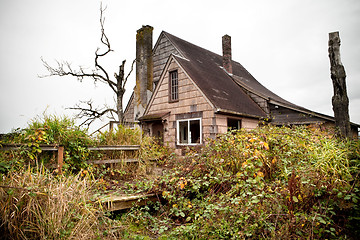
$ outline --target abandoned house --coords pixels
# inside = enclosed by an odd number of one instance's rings
[[[231,59],[231,38],[227,35],[223,36],[222,41],[223,55],[219,55],[195,45],[163,31],[153,47],[152,34],[153,28],[149,26],[144,26],[136,32],[136,85],[133,93],[125,110],[125,122],[139,122],[144,132],[157,137],[173,148],[180,149],[186,146],[202,145],[207,138],[214,138],[217,134],[224,133],[230,129],[237,129],[241,128],[250,129],[256,128],[263,121],[276,125],[316,125],[324,127],[334,124],[334,118],[329,116],[311,111],[287,101],[270,91],[260,83],[239,63]],[[357,137],[359,125],[352,124],[352,131]]]

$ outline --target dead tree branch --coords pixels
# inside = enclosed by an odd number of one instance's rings
[[[80,66],[76,69],[73,69],[70,63],[66,61],[56,61],[56,67],[52,66],[41,57],[41,61],[49,74],[40,76],[38,77],[62,76],[69,76],[74,77],[81,82],[85,79],[91,79],[95,82],[101,82],[108,85],[116,95],[116,110],[105,106],[102,108],[94,108],[91,100],[87,101],[82,101],[78,104],[68,109],[79,111],[77,117],[87,119],[80,125],[84,125],[88,126],[96,120],[106,115],[110,118],[115,120],[114,114],[118,115],[116,119],[122,123],[124,118],[123,107],[123,98],[125,91],[125,86],[128,79],[133,70],[135,59],[131,65],[131,69],[125,79],[124,75],[125,59],[119,67],[119,73],[114,74],[115,80],[111,79],[108,73],[99,61],[101,58],[114,51],[111,48],[110,42],[105,32],[104,26],[105,22],[104,12],[107,7],[103,8],[101,3],[100,8],[100,23],[101,35],[100,39],[101,43],[106,48],[101,52],[99,47],[95,50],[94,66],[94,70],[88,70]]]
[[[69,109],[78,111],[76,117],[80,119],[86,119],[79,125],[89,127],[95,120],[100,119],[105,116],[109,114],[111,115],[107,117],[114,120],[116,119],[114,115],[115,114],[117,114],[117,111],[111,108],[106,107],[100,108],[99,107],[95,108],[94,109],[93,104],[92,100],[88,100],[90,101],[81,101],[73,107],[67,108]]]

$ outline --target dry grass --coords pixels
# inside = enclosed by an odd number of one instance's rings
[[[2,179],[0,191],[0,203],[1,231],[7,233],[1,237],[12,239],[76,239],[115,238],[115,236],[109,236],[111,225],[109,221],[104,215],[102,210],[100,204],[91,201],[94,182],[90,175],[60,176],[55,177],[42,168],[34,169],[29,169],[24,171],[13,173]]]

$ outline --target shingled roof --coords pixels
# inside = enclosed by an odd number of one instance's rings
[[[222,67],[222,56],[209,51],[165,32],[162,33],[170,40],[181,55],[181,56],[174,55],[176,60],[216,108],[218,112],[229,113],[252,117],[259,118],[263,118],[267,117],[266,113],[258,106],[232,78]],[[236,69],[236,71],[252,76],[238,63],[236,64],[242,68]]]
[[[227,73],[222,66],[222,56],[195,45],[166,32],[161,32],[170,40],[178,52],[180,53],[181,57],[175,57],[176,59],[187,72],[213,104],[221,111],[238,113],[244,115],[260,117],[260,118],[269,117],[245,92],[245,90],[261,97],[271,104],[280,106],[300,112],[297,118],[304,118],[304,113],[311,117],[311,122],[318,122],[327,120],[334,121],[334,117],[329,116],[309,110],[305,108],[292,103],[280,97],[265,87],[260,83],[239,63],[232,60],[232,74]],[[287,124],[286,119],[273,119],[274,124]],[[305,119],[296,119],[303,123]],[[294,122],[294,118],[289,121]]]

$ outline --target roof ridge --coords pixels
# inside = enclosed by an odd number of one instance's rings
[[[171,38],[175,38],[184,42],[200,49],[205,50],[205,51],[210,53],[213,54],[217,55],[218,57],[222,57],[222,55],[218,54],[207,49],[195,44],[183,39],[172,34],[165,31],[162,31],[163,34],[164,32],[164,34],[169,36],[170,38],[168,38],[174,45],[178,45],[173,41],[171,40],[173,39],[169,39]],[[235,62],[237,61],[231,60]],[[182,52],[183,54],[183,51],[179,51]],[[178,50],[180,49],[178,48],[177,48]],[[238,63],[238,64],[242,65],[239,63]]]

